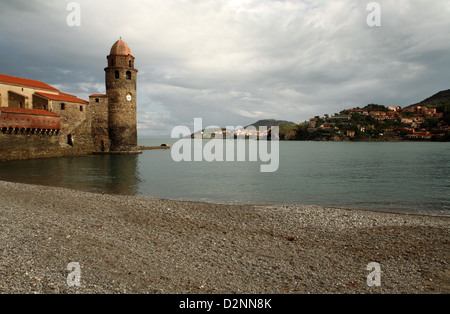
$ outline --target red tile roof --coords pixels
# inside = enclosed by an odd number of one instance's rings
[[[107,97],[107,95],[103,94],[93,94],[88,97]]]
[[[42,115],[53,116],[60,117],[60,115],[53,112],[43,110],[33,109],[16,108],[6,107],[0,107],[0,112],[6,112],[22,114],[23,113],[27,114]]]
[[[132,53],[130,47],[121,39],[120,39],[113,45],[110,51],[110,55],[132,55]]]
[[[21,85],[35,88],[40,89],[50,90],[55,92],[59,92],[60,91],[51,86],[39,81],[21,78],[2,74],[0,74],[0,83],[5,83],[17,85]]]
[[[59,95],[68,96],[75,97],[76,99],[76,96],[71,94],[60,92]]]
[[[36,94],[45,98],[52,100],[64,101],[78,103],[84,104],[88,104],[90,103],[86,101],[78,98],[75,96],[68,94],[64,93],[60,93],[59,95],[50,94],[38,92],[36,92]]]

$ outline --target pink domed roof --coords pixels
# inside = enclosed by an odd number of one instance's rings
[[[120,39],[113,45],[110,51],[110,55],[132,55],[132,53],[130,47],[121,39]]]

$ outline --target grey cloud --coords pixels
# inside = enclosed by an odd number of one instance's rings
[[[382,27],[371,28],[366,25],[366,2],[357,0],[329,1],[321,0],[299,1],[246,0],[221,1],[131,0],[125,3],[119,0],[101,1],[79,0],[82,10],[82,27],[70,27],[65,24],[67,1],[48,0],[2,1],[0,15],[0,63],[1,73],[41,80],[84,98],[93,93],[104,92],[104,69],[109,48],[121,35],[131,47],[139,70],[138,91],[140,136],[169,136],[171,128],[176,125],[193,123],[193,117],[203,117],[206,124],[223,126],[230,125],[249,124],[260,118],[275,118],[299,122],[319,114],[332,114],[350,106],[364,105],[373,102],[388,105],[408,105],[449,87],[450,43],[444,30],[450,29],[450,6],[446,0],[405,0],[401,1],[379,0],[382,10]]]

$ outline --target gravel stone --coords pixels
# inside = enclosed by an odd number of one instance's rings
[[[275,294],[286,293],[350,293],[441,294],[450,292],[450,274],[448,264],[449,240],[449,217],[412,215],[304,205],[230,205],[166,200],[132,196],[104,195],[59,188],[20,184],[0,181],[0,293],[41,294],[113,293],[121,294],[144,293],[156,294],[211,293]],[[381,267],[380,286],[369,287],[366,280],[371,271],[366,269],[370,262],[377,262]],[[69,287],[67,279],[73,273],[66,267],[73,262],[80,264],[80,286]]]

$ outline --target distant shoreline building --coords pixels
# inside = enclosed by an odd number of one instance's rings
[[[137,74],[138,70],[133,67],[135,59],[128,45],[121,39],[114,43],[107,58],[107,65],[105,69],[105,80],[106,94],[94,94],[89,96],[89,102],[70,94],[65,93],[43,82],[29,79],[0,74],[0,160],[6,160],[85,155],[95,153],[140,153],[137,147]]]

